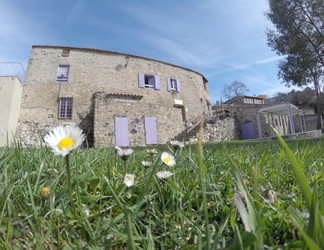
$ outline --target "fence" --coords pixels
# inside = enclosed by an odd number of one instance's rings
[[[18,77],[18,78],[23,86],[24,83],[25,75],[25,71],[21,63],[13,62],[0,62],[0,76],[9,76]]]

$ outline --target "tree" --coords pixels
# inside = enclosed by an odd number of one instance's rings
[[[321,95],[322,97],[321,87],[323,79],[324,57],[324,6],[322,0],[269,0],[269,5],[270,9],[266,14],[267,18],[274,24],[275,30],[267,30],[267,39],[268,45],[280,55],[286,56],[284,60],[280,62],[278,76],[289,86],[293,85],[301,87],[312,83],[316,92],[318,108],[318,128],[322,128],[322,108]]]
[[[223,89],[222,94],[227,100],[229,100],[236,96],[241,96],[245,95],[245,93],[249,91],[249,90],[245,84],[240,82],[236,80],[229,84],[225,84]]]

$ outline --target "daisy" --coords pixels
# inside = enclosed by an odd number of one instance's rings
[[[157,177],[160,179],[166,179],[173,175],[173,173],[169,171],[160,171],[156,173]]]
[[[126,174],[124,177],[124,182],[127,187],[129,187],[133,185],[134,184],[135,176],[136,175],[130,174]]]
[[[161,156],[162,161],[170,167],[175,165],[176,163],[174,157],[170,154],[166,152],[163,152]]]
[[[152,156],[156,154],[157,152],[157,150],[153,148],[149,149],[147,149],[147,153],[151,155]]]
[[[42,198],[46,199],[49,198],[50,194],[50,189],[47,187],[43,187],[41,190],[41,194]]]
[[[115,146],[116,153],[120,156],[122,160],[127,160],[131,154],[132,154],[134,150],[132,149],[123,149],[117,146]]]
[[[82,145],[83,141],[85,140],[85,136],[80,128],[72,126],[59,126],[57,127],[56,127],[44,137],[44,140],[47,146],[51,147],[52,152],[56,155],[60,155],[64,156],[68,155],[71,151],[77,148]]]
[[[172,140],[168,142],[173,146],[173,148],[176,150],[184,147],[184,143],[182,142],[180,142],[176,140]]]
[[[152,162],[144,161],[141,162],[141,163],[145,168],[149,168],[152,164]]]

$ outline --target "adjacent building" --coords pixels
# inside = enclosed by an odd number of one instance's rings
[[[21,100],[23,88],[24,77],[25,71],[20,63],[0,63],[0,105],[1,109],[0,118],[0,147],[12,144],[13,143],[15,134],[17,129],[20,110]]]

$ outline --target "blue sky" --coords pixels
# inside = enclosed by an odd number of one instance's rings
[[[176,1],[172,0],[155,1],[151,0],[75,0],[71,1],[63,0],[0,0],[0,62],[20,62],[26,69],[32,45],[49,45],[83,47],[101,49],[137,55],[178,65],[200,72],[208,79],[211,100],[212,104],[222,99],[221,93],[225,84],[229,84],[235,80],[245,83],[250,90],[245,94],[252,95],[266,94],[270,97],[279,92],[287,92],[292,89],[287,88],[277,79],[278,63],[281,58],[266,45],[266,28],[272,28],[271,23],[265,18],[264,13],[268,9],[267,0],[181,0]]]

